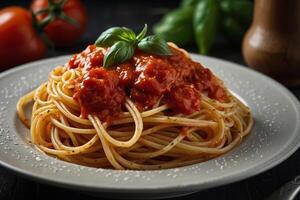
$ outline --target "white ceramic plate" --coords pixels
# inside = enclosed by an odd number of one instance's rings
[[[21,174],[39,181],[74,189],[112,197],[116,196],[126,198],[152,198],[172,196],[176,196],[234,182],[260,173],[280,163],[294,152],[300,146],[300,134],[299,130],[300,114],[300,105],[296,98],[286,89],[276,82],[265,76],[241,66],[228,62],[208,57],[193,55],[193,58],[213,70],[235,94],[239,95],[251,108],[255,121],[254,128],[248,137],[235,149],[224,155],[206,162],[185,167],[166,170],[148,171],[122,171],[90,168],[69,163],[44,155],[27,142],[26,137],[29,137],[29,132],[17,118],[15,106],[19,97],[33,89],[46,80],[49,71],[59,64],[64,64],[69,57],[59,57],[31,63],[2,73],[0,77],[0,164]]]

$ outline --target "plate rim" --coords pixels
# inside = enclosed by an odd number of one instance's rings
[[[298,142],[293,141],[282,150],[275,156],[267,162],[240,170],[232,175],[224,175],[220,178],[213,178],[206,182],[190,182],[186,184],[182,184],[166,185],[158,187],[153,186],[149,187],[142,187],[136,188],[130,187],[126,188],[114,187],[106,187],[102,185],[101,186],[84,184],[61,179],[54,178],[51,176],[43,176],[37,173],[33,173],[29,171],[4,162],[0,159],[0,165],[27,178],[52,185],[58,185],[65,188],[76,188],[84,191],[105,192],[110,192],[139,193],[149,192],[154,193],[190,191],[201,190],[222,185],[231,183],[245,179],[261,173],[278,165],[291,156],[300,146],[300,136],[296,137]],[[281,91],[292,102],[296,112],[297,119],[300,119],[300,104],[298,99],[286,87],[269,77],[248,67],[229,61],[223,59],[191,53],[192,58],[198,57],[199,59],[203,58],[208,59],[214,62],[224,62],[233,67],[243,71],[249,71],[265,81],[271,83]],[[70,57],[70,55],[64,55],[27,63],[4,71],[0,73],[0,81],[4,78],[17,72],[25,69],[30,68],[34,65],[39,65],[46,62],[50,62],[54,60],[62,59],[66,59]],[[295,132],[300,132],[300,126],[298,122],[295,127]],[[243,172],[248,170],[248,173]]]

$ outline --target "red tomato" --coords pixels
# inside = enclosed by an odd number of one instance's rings
[[[62,9],[65,15],[71,18],[77,22],[79,26],[77,27],[61,19],[56,19],[45,27],[44,31],[49,38],[54,44],[55,46],[59,47],[63,47],[70,46],[78,41],[78,40],[83,34],[86,28],[87,20],[87,16],[85,8],[79,0],[67,0]],[[48,7],[48,0],[34,0],[31,5],[31,11],[35,12]],[[40,21],[47,17],[47,14],[42,14],[37,16],[38,20]]]
[[[0,10],[0,70],[34,60],[41,58],[46,52],[46,47],[43,42],[38,36],[32,26],[32,21],[30,13],[26,10],[22,8],[18,7],[8,7]]]

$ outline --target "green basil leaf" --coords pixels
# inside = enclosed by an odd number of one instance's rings
[[[196,4],[200,1],[198,0],[182,0],[180,5],[183,7],[190,6],[196,6]]]
[[[253,10],[253,2],[249,1],[245,1],[239,0],[241,1],[233,0],[222,0],[220,4],[220,8],[222,12],[223,15],[228,17],[229,16],[235,18],[241,25],[245,25],[246,28],[245,29],[249,26],[252,20]]]
[[[113,27],[103,32],[96,41],[95,44],[96,46],[101,47],[107,47],[111,46],[115,43],[119,41],[121,41],[134,42],[136,37],[134,32],[131,30],[127,28],[123,27]]]
[[[228,38],[232,44],[236,45],[240,45],[246,30],[237,20],[238,19],[233,17],[227,16],[226,16],[222,18],[221,30],[224,35],[224,36]]]
[[[194,27],[194,32],[196,40],[197,45],[200,53],[203,54],[207,54],[211,47],[215,39],[215,38],[217,31],[219,19],[219,5],[217,0],[200,0],[195,9],[194,20],[193,19]]]
[[[103,63],[104,68],[107,68],[113,65],[120,64],[128,60],[133,57],[134,51],[134,46],[130,43],[123,41],[119,41],[117,42],[111,46],[104,56],[104,65]]]
[[[171,55],[171,52],[169,47],[166,41],[159,37],[155,35],[151,35],[141,40],[138,44],[139,49],[147,53],[149,53],[157,55]]]
[[[148,28],[146,23],[143,29],[136,38],[136,39],[139,43],[145,36],[147,32],[147,28]]]
[[[136,38],[136,36],[134,32],[130,29],[126,27],[121,27],[124,31],[122,36],[120,36],[124,38],[125,41],[127,38],[127,41],[134,41]]]
[[[159,23],[155,25],[153,30],[155,34],[159,36],[167,41],[173,42],[180,46],[182,46],[190,44],[194,41],[193,22],[194,13],[195,7],[193,7],[188,6],[182,8],[176,9],[170,12],[166,15],[163,18]]]

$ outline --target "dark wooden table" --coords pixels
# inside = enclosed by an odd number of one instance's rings
[[[80,51],[88,44],[92,43],[102,31],[111,26],[127,26],[137,31],[141,29],[143,24],[147,23],[151,28],[154,23],[158,21],[164,12],[175,7],[179,4],[179,0],[166,0],[162,1],[158,0],[147,1],[129,0],[100,1],[92,0],[85,0],[84,2],[89,12],[89,22],[88,29],[82,40],[76,46],[72,48],[50,51],[47,56],[48,57],[73,53]],[[300,173],[300,150],[299,150],[285,161],[279,165],[259,175],[239,182],[203,191],[187,196],[174,199],[179,199],[190,200],[194,199],[243,200],[258,200],[263,199],[280,186]],[[75,200],[98,199],[102,198],[92,197],[81,193],[43,184],[26,179],[0,166],[0,199],[6,200],[7,199],[15,200],[28,199],[32,200],[45,198],[49,199],[66,198]],[[234,47],[220,39],[211,53],[211,56],[221,58],[242,64],[244,64],[239,47]],[[19,5],[27,7],[31,1],[9,0],[2,1],[0,3],[0,8],[11,5]],[[300,87],[296,88],[289,88],[300,100]],[[195,47],[187,47],[191,51],[196,51]]]

